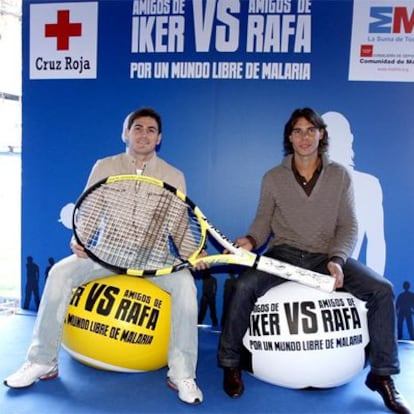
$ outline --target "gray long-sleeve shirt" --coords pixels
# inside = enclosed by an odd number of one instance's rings
[[[340,257],[345,261],[351,253],[356,239],[357,231],[357,222],[354,205],[354,195],[351,177],[345,167],[328,159],[324,154],[322,158],[323,167],[319,178],[310,196],[307,195],[296,180],[292,168],[292,155],[288,155],[281,164],[268,171],[264,176],[262,181],[260,198],[255,218],[249,230],[248,234],[254,238],[259,248],[269,239],[269,248],[275,245],[286,244],[305,251],[317,253],[325,253],[330,257]]]

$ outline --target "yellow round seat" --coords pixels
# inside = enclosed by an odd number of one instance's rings
[[[124,372],[137,372],[155,370],[166,366],[167,361],[170,330],[171,302],[169,294],[144,278],[139,278],[122,275],[117,275],[92,281],[77,288],[74,292],[66,315],[63,332],[62,344],[65,350],[74,358],[80,362],[100,369]]]

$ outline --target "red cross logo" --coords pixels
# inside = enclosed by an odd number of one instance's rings
[[[70,37],[76,36],[77,37],[81,36],[82,32],[82,23],[70,23],[70,10],[58,10],[57,15],[57,23],[53,24],[45,24],[45,37],[56,37],[57,41],[57,50],[69,50],[69,43]]]

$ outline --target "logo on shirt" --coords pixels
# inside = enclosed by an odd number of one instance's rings
[[[74,79],[84,78],[95,79],[97,72],[97,46],[98,2],[86,2],[82,3],[64,3],[30,4],[30,79]]]

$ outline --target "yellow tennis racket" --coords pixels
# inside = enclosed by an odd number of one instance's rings
[[[154,178],[138,175],[116,175],[100,181],[85,191],[76,203],[73,216],[73,229],[75,238],[85,250],[89,257],[117,273],[123,273],[134,276],[153,276],[166,275],[179,270],[192,267],[200,260],[212,264],[230,264],[251,267],[327,292],[334,291],[335,279],[331,276],[318,273],[267,257],[258,255],[237,246],[212,225],[201,211],[184,193],[170,185]],[[200,253],[205,247],[208,236],[214,238],[228,254],[216,254],[199,257]]]

